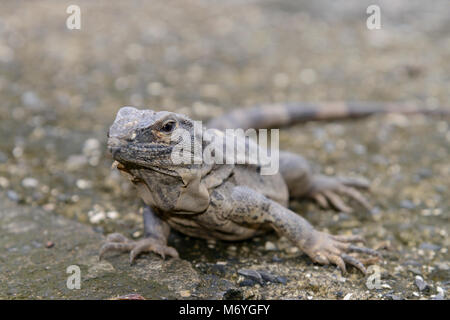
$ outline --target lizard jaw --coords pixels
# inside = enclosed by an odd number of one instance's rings
[[[126,170],[125,166],[121,163],[116,160],[112,163],[111,168],[112,169],[116,169],[124,171]]]

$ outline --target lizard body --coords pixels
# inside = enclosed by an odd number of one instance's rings
[[[108,146],[118,169],[125,174],[136,187],[145,204],[143,212],[145,240],[132,241],[117,233],[109,235],[100,252],[100,258],[108,251],[130,251],[130,263],[142,252],[155,252],[163,256],[167,255],[178,257],[177,251],[166,244],[171,227],[190,236],[208,239],[235,240],[247,239],[272,229],[289,239],[316,262],[323,264],[336,264],[345,273],[347,263],[366,273],[363,263],[348,253],[355,252],[378,256],[379,252],[353,244],[363,240],[360,236],[336,236],[318,231],[302,217],[288,209],[289,198],[312,198],[323,206],[332,205],[339,210],[349,212],[353,210],[343,202],[339,195],[349,196],[369,209],[369,204],[357,189],[368,189],[368,182],[358,179],[330,177],[313,173],[305,159],[298,155],[287,152],[280,152],[280,171],[272,175],[261,175],[261,163],[208,164],[204,162],[198,163],[175,164],[170,156],[179,140],[173,141],[172,134],[178,129],[183,129],[204,148],[211,145],[211,140],[206,141],[194,129],[193,121],[184,115],[164,111],[140,110],[130,107],[123,107],[119,111],[115,120],[108,133]],[[297,105],[272,109],[266,108],[250,110],[246,113],[235,112],[230,115],[209,122],[208,126],[222,129],[240,127],[272,127],[278,124],[285,125],[295,120],[310,118],[314,114],[308,108],[303,114]],[[326,114],[332,118],[347,116],[359,116],[380,111],[386,112],[392,109],[367,109],[366,113],[356,112],[356,108],[346,110],[341,106],[332,111],[329,104],[320,118],[326,118]],[[213,130],[213,137],[223,136],[223,131]],[[410,108],[403,110],[407,113],[418,111]],[[245,141],[246,151],[252,142]]]

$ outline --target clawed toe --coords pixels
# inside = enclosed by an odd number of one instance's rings
[[[166,255],[171,257],[178,258],[179,256],[177,251],[172,247],[167,246],[157,239],[152,238],[148,238],[137,241],[130,240],[122,235],[117,233],[114,233],[107,236],[106,242],[101,248],[99,254],[99,261],[103,258],[106,253],[111,252],[130,252],[130,256],[129,260],[131,265],[134,262],[138,255],[145,252],[154,252],[161,256],[164,259]]]
[[[321,264],[327,264],[331,263],[337,265],[344,275],[346,272],[346,264],[352,265],[366,275],[366,269],[360,259],[350,255],[350,253],[359,253],[366,254],[373,257],[380,258],[381,254],[375,250],[368,248],[354,245],[353,243],[360,242],[364,242],[363,238],[357,235],[348,236],[336,235],[331,235],[324,233],[317,233],[309,244],[315,249],[310,251],[306,250],[314,261]],[[368,261],[374,261],[372,259]]]
[[[167,246],[159,244],[156,239],[148,238],[139,241],[130,253],[130,263],[131,265],[139,254],[146,252],[154,252],[161,256],[164,260],[166,255],[170,256],[174,258],[179,258],[178,252],[172,247]]]
[[[341,254],[342,259],[347,263],[355,267],[361,271],[364,275],[367,273],[366,269],[362,263],[357,259],[349,255],[345,254]],[[345,272],[343,269],[342,272]]]
[[[121,234],[117,233],[111,233],[113,234],[109,234],[106,239],[107,242],[129,242],[132,240],[130,240]]]
[[[329,177],[320,175],[315,178],[313,187],[308,196],[313,199],[323,208],[327,209],[330,205],[341,212],[350,213],[354,210],[346,204],[341,198],[342,194],[357,202],[370,212],[372,207],[367,199],[357,189],[369,189],[369,183],[364,179],[337,177]]]
[[[363,178],[349,177],[336,177],[337,181],[338,181],[343,185],[350,187],[354,187],[355,188],[368,190],[370,188],[370,184],[368,180]]]
[[[361,253],[376,257],[378,259],[382,257],[380,253],[375,250],[366,247],[362,247],[347,243],[345,243],[342,250],[341,257],[345,263],[349,264],[355,267],[360,270],[363,274],[366,274],[366,269],[361,261],[355,257],[352,256],[346,253]],[[345,269],[343,269],[339,266],[343,273],[345,273]],[[371,261],[374,259],[370,260]]]
[[[329,190],[324,190],[323,193],[328,201],[333,205],[333,207],[340,211],[344,212],[349,213],[353,212],[353,209],[346,205],[343,201],[339,195],[334,192]]]
[[[122,252],[126,252],[132,249],[133,247],[133,243],[129,242],[130,243],[110,242],[106,242],[101,248],[99,254],[99,260],[101,260],[106,253],[115,251]]]
[[[360,192],[353,188],[345,186],[340,186],[342,187],[338,188],[338,192],[342,194],[347,196],[356,201],[369,211],[373,208],[371,206],[368,201]]]

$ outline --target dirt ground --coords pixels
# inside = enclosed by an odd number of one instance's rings
[[[408,101],[427,108],[438,107],[450,108],[450,5],[448,1],[376,1],[381,9],[381,30],[366,29],[366,8],[375,1],[348,0],[335,1],[203,0],[149,1],[77,1],[81,9],[81,30],[68,30],[66,25],[68,1],[2,1],[0,12],[0,243],[0,298],[7,299],[81,299],[110,298],[134,292],[151,299],[447,299],[450,281],[449,243],[450,133],[448,117],[385,115],[360,120],[300,124],[280,131],[281,148],[302,154],[324,173],[367,177],[371,182],[371,193],[367,195],[375,208],[371,214],[358,207],[352,215],[321,209],[311,202],[291,202],[291,207],[319,229],[339,234],[362,234],[370,247],[379,248],[385,259],[375,264],[379,271],[364,276],[352,268],[345,277],[333,266],[317,266],[285,239],[273,234],[238,243],[214,242],[190,238],[174,232],[169,241],[179,252],[182,260],[163,260],[152,254],[141,256],[135,265],[129,267],[127,255],[111,255],[99,263],[97,253],[107,233],[120,232],[133,238],[142,238],[142,222],[139,213],[140,202],[133,188],[111,168],[112,161],[106,150],[106,133],[121,105],[182,112],[196,119],[206,119],[234,108],[264,103],[296,101]],[[82,277],[81,290],[69,290],[66,286],[67,266],[80,265]],[[264,270],[279,280],[262,284],[238,273],[241,269]],[[370,285],[374,275],[380,275],[377,288]]]

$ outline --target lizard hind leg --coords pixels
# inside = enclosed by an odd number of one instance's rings
[[[348,213],[354,211],[342,200],[341,196],[345,196],[356,201],[371,212],[371,205],[361,193],[359,190],[365,190],[369,189],[369,183],[365,179],[357,178],[335,177],[327,176],[313,173],[307,161],[299,155],[288,152],[280,152],[280,171],[288,187],[291,198],[308,198],[314,200],[323,208],[329,208],[331,206],[340,211]]]
[[[114,233],[107,236],[105,244],[100,249],[99,257],[100,261],[107,252],[130,252],[130,263],[131,265],[139,254],[146,252],[153,252],[159,254],[164,259],[166,255],[171,257],[178,258],[179,255],[176,249],[167,245],[167,240],[170,229],[168,225],[154,214],[150,207],[145,206],[143,211],[145,235],[144,239],[136,241],[131,240],[118,233]]]

